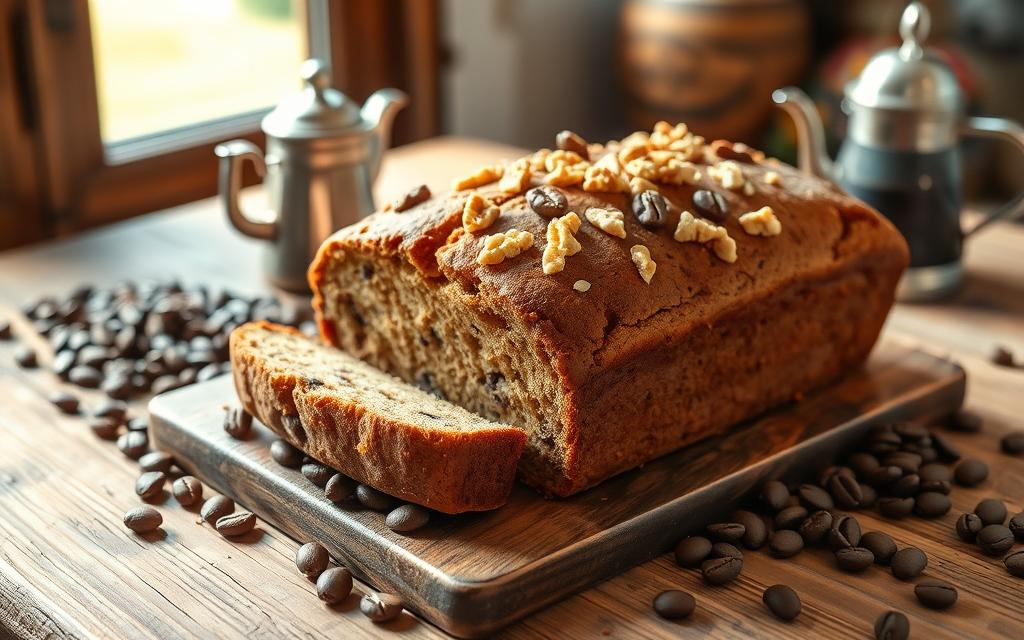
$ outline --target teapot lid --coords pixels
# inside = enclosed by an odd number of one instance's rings
[[[360,109],[343,93],[331,87],[331,76],[326,64],[321,59],[311,58],[302,63],[300,71],[305,85],[301,91],[287,97],[262,120],[262,128],[266,134],[278,138],[304,139],[333,136],[350,130],[362,123]]]
[[[922,48],[930,28],[930,14],[920,2],[915,1],[908,4],[902,15],[899,30],[903,42],[900,47],[887,49],[874,56],[868,63],[858,78],[850,82],[845,89],[846,97],[856,105],[872,108],[928,112],[958,112],[962,109],[963,97],[954,73],[945,63]]]

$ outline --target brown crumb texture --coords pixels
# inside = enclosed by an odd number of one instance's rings
[[[245,409],[294,446],[354,479],[402,499],[450,514],[497,508],[507,500],[526,438],[522,429],[490,421],[399,380],[336,349],[316,343],[290,328],[262,322],[242,325],[231,336],[231,361],[236,389]]]

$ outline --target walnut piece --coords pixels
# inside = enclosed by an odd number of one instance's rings
[[[462,218],[463,227],[471,233],[475,233],[491,226],[497,219],[500,213],[499,207],[489,200],[478,193],[473,191],[468,197],[464,204]]]
[[[769,185],[774,186],[778,186],[781,182],[781,175],[774,171],[767,171],[763,177],[764,182]]]
[[[499,189],[503,192],[509,194],[516,194],[524,192],[529,185],[532,174],[531,164],[529,158],[521,158],[513,163],[505,169],[504,173],[499,183]]]
[[[741,165],[735,161],[731,160],[726,160],[707,168],[710,176],[721,184],[723,188],[736,191],[742,189],[745,181],[742,170]]]
[[[694,217],[689,211],[683,211],[680,215],[679,223],[674,233],[674,240],[681,242],[696,242],[704,244],[709,244],[717,257],[725,262],[733,263],[737,258],[735,241],[729,236],[727,231],[724,227],[716,225],[706,220]]]
[[[649,284],[656,270],[657,265],[651,257],[649,249],[643,245],[633,245],[630,250],[630,256],[644,282]]]
[[[503,168],[499,165],[482,167],[469,176],[456,180],[453,184],[453,190],[458,191],[480,187],[494,182],[501,178],[503,174]]]
[[[478,263],[482,265],[495,265],[501,263],[507,258],[511,258],[532,247],[534,240],[532,233],[510,228],[508,231],[486,236],[483,241],[483,245],[477,259]]]
[[[585,212],[585,217],[592,224],[610,235],[625,239],[626,233],[624,226],[624,215],[622,211],[611,207],[604,208],[590,207]]]
[[[552,172],[561,166],[568,166],[573,167],[579,165],[584,165],[580,170],[584,170],[590,164],[578,154],[572,151],[568,151],[561,149],[557,149],[546,156],[545,161],[545,167],[548,172]]]
[[[561,187],[571,187],[581,185],[585,179],[585,169],[578,169],[574,166],[560,164],[552,171],[544,177],[544,181],[551,185]]]
[[[631,195],[635,196],[644,191],[658,191],[657,186],[652,182],[644,178],[638,177],[632,177],[629,182],[629,189]]]
[[[605,166],[594,165],[588,168],[585,172],[582,186],[583,190],[590,192],[628,193],[629,189],[628,179],[619,172],[613,170]]]
[[[573,235],[580,229],[581,221],[575,212],[570,212],[563,216],[549,221],[546,232],[547,243],[542,256],[542,262],[543,272],[548,275],[560,272],[564,269],[566,257],[574,255],[580,251],[582,247]]]
[[[591,287],[591,283],[585,280],[580,279],[576,281],[573,285],[573,289],[579,292],[587,292]]]
[[[765,206],[755,211],[743,214],[739,217],[739,221],[745,232],[750,235],[761,236],[771,236],[780,235],[782,228],[781,223],[770,206]]]

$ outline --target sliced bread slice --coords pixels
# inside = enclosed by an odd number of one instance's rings
[[[399,498],[447,513],[495,509],[506,502],[527,437],[523,429],[495,423],[407,384],[335,348],[315,342],[295,330],[263,321],[240,326],[231,334],[230,351],[235,386],[243,407],[280,436],[312,457],[365,484]]]

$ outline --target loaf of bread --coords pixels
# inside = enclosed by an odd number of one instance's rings
[[[334,348],[322,345],[289,328],[264,322],[244,324],[232,333],[230,343],[231,363],[236,388],[244,408],[288,442],[356,480],[397,497],[447,513],[494,509],[504,503],[511,489],[526,438],[522,429],[492,422],[410,386]]]
[[[452,192],[433,197],[425,187],[326,240],[309,272],[322,338],[328,343],[472,412],[525,430],[527,442],[517,470],[524,481],[546,493],[563,497],[707,436],[834,379],[867,358],[893,302],[895,286],[908,261],[907,243],[885,218],[828,183],[804,175],[743,145],[705,141],[680,125],[659,124],[654,131],[594,146],[565,131],[556,146],[458,179]]]

